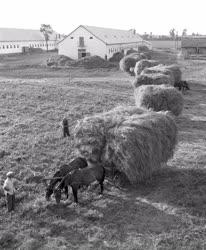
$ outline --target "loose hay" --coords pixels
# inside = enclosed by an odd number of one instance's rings
[[[173,87],[166,85],[157,85],[159,86],[152,85],[148,85],[146,86],[141,86],[135,89],[134,93],[135,97],[136,106],[140,108],[144,108],[151,109],[155,111],[165,111],[167,110],[172,112],[176,116],[180,115],[183,109],[183,97],[181,93]]]
[[[159,63],[158,61],[152,60],[143,59],[139,61],[138,61],[135,66],[134,71],[134,72],[136,76],[138,75],[146,68],[152,67],[158,65]]]
[[[102,160],[103,163],[113,167],[126,175],[130,182],[134,184],[145,180],[151,176],[153,172],[160,168],[162,163],[166,163],[173,155],[173,154],[177,140],[177,128],[175,122],[168,112],[153,112],[133,107],[124,108],[120,107],[105,113],[99,114],[91,117],[87,117],[80,121],[78,123],[74,130],[76,152],[86,158],[90,157]]]
[[[155,73],[151,74],[143,74],[136,76],[132,83],[133,87],[136,88],[142,85],[160,85],[165,84],[172,85],[173,87],[174,83],[173,78],[170,77],[170,76],[160,73]],[[150,69],[149,67],[148,69]]]

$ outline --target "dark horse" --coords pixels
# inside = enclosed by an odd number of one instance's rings
[[[76,158],[68,164],[65,164],[61,166],[59,170],[55,173],[53,177],[50,181],[49,185],[47,185],[46,190],[46,199],[49,200],[54,191],[54,189],[57,183],[60,182],[61,182],[59,186],[58,187],[62,190],[64,187],[66,197],[68,198],[68,186],[64,185],[64,183],[60,181],[62,181],[62,180],[67,174],[76,169],[80,169],[84,168],[88,166],[86,159],[81,157],[78,157]]]
[[[54,192],[57,204],[58,203],[59,203],[61,199],[61,190],[64,186],[64,189],[68,185],[72,187],[73,194],[75,203],[78,203],[78,199],[77,194],[79,188],[83,186],[88,186],[92,183],[96,181],[99,183],[101,189],[100,194],[102,194],[104,189],[103,184],[105,177],[105,170],[103,166],[99,163],[93,163],[87,167],[83,169],[77,169],[67,174],[62,180],[59,185],[55,190]]]
[[[178,88],[179,90],[180,91],[185,92],[186,90],[190,90],[190,89],[189,85],[187,81],[178,81],[180,82],[176,82],[174,85],[174,87]]]

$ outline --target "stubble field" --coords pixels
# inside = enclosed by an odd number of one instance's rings
[[[8,214],[6,209],[4,196],[0,190],[0,249],[137,249],[148,250],[159,249],[163,250],[170,249],[206,249],[206,117],[206,61],[179,61],[183,72],[183,78],[189,81],[191,90],[184,95],[185,104],[183,113],[177,120],[179,131],[179,142],[174,156],[160,172],[155,174],[150,182],[134,187],[117,188],[106,181],[104,196],[98,196],[98,190],[88,191],[82,191],[79,196],[80,204],[77,208],[72,205],[73,196],[59,205],[55,204],[54,199],[50,202],[45,202],[45,188],[40,178],[51,176],[61,164],[69,162],[74,156],[74,145],[73,138],[62,138],[60,123],[64,116],[68,118],[71,130],[71,135],[77,120],[89,115],[108,110],[118,105],[134,105],[133,90],[131,84],[132,78],[116,69],[104,69],[86,70],[81,68],[69,70],[65,69],[49,69],[44,65],[46,58],[53,54],[43,54],[0,57],[0,180],[2,185],[7,170],[13,170],[16,175],[18,189],[15,213]]]

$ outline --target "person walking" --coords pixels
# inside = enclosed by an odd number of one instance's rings
[[[7,204],[8,212],[10,212],[14,210],[15,208],[15,192],[16,190],[14,186],[14,181],[13,176],[14,178],[14,173],[11,171],[9,171],[6,176],[7,176],[7,178],[4,182],[3,188],[4,190],[5,195],[7,200]]]

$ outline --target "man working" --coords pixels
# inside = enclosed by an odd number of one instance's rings
[[[6,199],[7,197],[7,202],[8,212],[12,212],[10,211],[14,210],[15,206],[15,190],[16,192],[14,185],[14,179],[13,181],[14,173],[11,171],[9,171],[6,176],[7,176],[7,178],[4,182],[3,188],[5,193]]]

